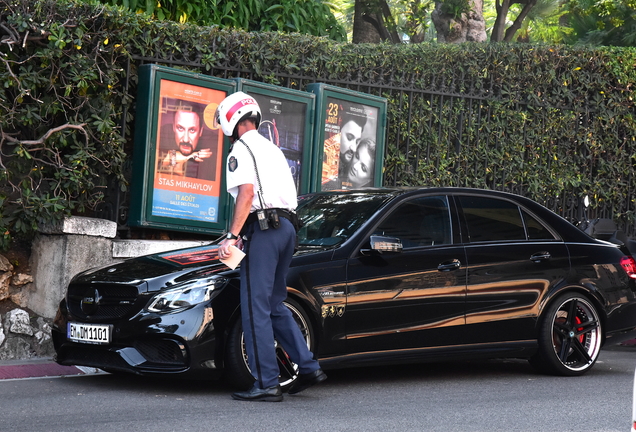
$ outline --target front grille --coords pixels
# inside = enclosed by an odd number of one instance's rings
[[[138,298],[138,290],[137,286],[100,284],[101,285],[73,285],[69,286],[68,297],[68,308],[70,313],[74,316],[80,319],[88,319],[92,321],[97,321],[101,319],[108,319],[125,317],[135,312],[137,308],[135,304]]]
[[[113,348],[85,345],[66,344],[57,351],[56,362],[65,365],[75,365],[93,367],[112,372],[117,371],[131,372],[141,374],[162,371],[183,371],[187,366],[178,343],[172,340],[158,340],[154,341],[134,342],[134,348],[147,360],[140,365],[132,366],[126,362],[120,353]]]
[[[123,371],[134,372],[134,369],[124,361],[118,353],[103,349],[88,346],[76,347],[66,347],[58,353],[57,360],[60,364],[67,365],[78,365],[98,368],[111,371]]]
[[[152,340],[148,341],[135,341],[134,346],[148,362],[160,365],[185,366],[185,360],[181,348],[177,342],[172,340]]]

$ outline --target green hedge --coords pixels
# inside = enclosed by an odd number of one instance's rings
[[[625,225],[635,225],[636,111],[633,92],[636,81],[636,49],[488,44],[351,45],[299,34],[253,33],[148,20],[145,16],[102,5],[50,0],[0,0],[3,39],[0,43],[0,128],[2,135],[0,159],[0,224],[4,247],[14,235],[29,236],[40,222],[55,220],[69,213],[87,214],[103,201],[107,179],[118,178],[123,189],[129,186],[123,168],[132,150],[136,67],[140,58],[160,58],[206,74],[249,73],[253,79],[302,89],[307,80],[332,83],[381,95],[389,99],[389,121],[385,165],[386,185],[456,185],[494,188],[519,192],[545,203],[566,195],[592,194],[594,206],[608,206],[616,219]]]
[[[636,109],[634,101],[636,49],[607,49],[515,45],[490,45],[430,46],[421,48],[421,58],[426,58],[426,68],[419,83],[431,93],[407,102],[403,93],[390,101],[392,127],[389,131],[386,181],[402,185],[446,185],[495,188],[524,194],[545,204],[561,199],[561,204],[550,206],[563,214],[567,202],[589,193],[594,207],[605,210],[606,216],[613,216],[626,230],[633,230],[635,215]],[[465,97],[454,99],[433,94],[443,88],[445,94],[461,94]],[[411,122],[402,121],[407,108]],[[399,59],[395,64],[409,64],[408,59]]]

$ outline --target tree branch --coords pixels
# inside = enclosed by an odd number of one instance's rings
[[[491,42],[499,42],[503,40],[504,35],[504,31],[506,20],[510,5],[510,0],[503,0],[500,5],[499,0],[497,0],[496,11],[497,9],[497,16],[491,32]]]
[[[6,140],[10,143],[14,143],[15,144],[20,143],[26,145],[35,145],[42,144],[53,134],[61,131],[67,129],[71,129],[80,130],[85,136],[87,142],[88,140],[88,135],[85,129],[86,123],[84,123],[77,125],[69,124],[65,124],[51,129],[46,132],[42,137],[36,140],[29,140],[25,141],[17,139],[10,135],[2,131],[2,141]]]
[[[513,23],[506,31],[504,36],[503,41],[510,42],[514,37],[517,31],[521,26],[523,21],[527,16],[532,8],[537,4],[537,0],[528,0],[524,6],[522,10]]]

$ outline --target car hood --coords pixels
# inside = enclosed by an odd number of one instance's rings
[[[80,284],[109,283],[141,285],[146,281],[149,291],[159,290],[163,287],[184,281],[192,278],[207,277],[218,274],[228,277],[238,276],[238,269],[232,270],[218,260],[218,244],[169,251],[128,259],[119,263],[87,270],[74,277],[71,284]],[[313,248],[297,251],[297,257],[323,251],[329,248]]]
[[[176,250],[132,258],[116,264],[91,269],[79,274],[73,279],[72,283],[86,283],[105,282],[135,284],[139,284],[144,281],[148,282],[159,279],[169,279],[177,282],[192,277],[210,275],[214,273],[221,273],[232,272],[227,266],[218,260],[218,244]],[[151,286],[163,285],[155,283]]]

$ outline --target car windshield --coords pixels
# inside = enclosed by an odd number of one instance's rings
[[[347,240],[365,222],[370,219],[380,206],[391,196],[385,193],[326,193],[307,195],[300,197],[297,212],[302,223],[298,236],[299,246],[315,246],[322,247],[336,246]]]

